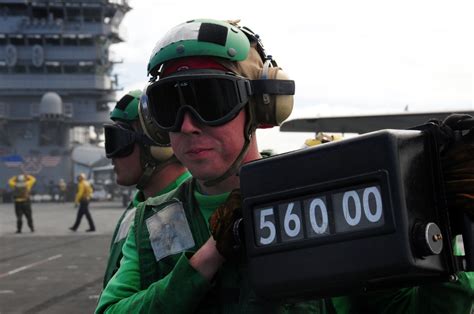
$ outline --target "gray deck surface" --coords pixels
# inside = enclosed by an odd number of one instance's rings
[[[24,218],[23,234],[16,234],[16,218],[14,213],[13,204],[0,204],[0,314],[13,313],[93,313],[102,285],[102,280],[108,255],[108,248],[116,222],[124,209],[119,202],[94,202],[89,206],[98,231],[91,233],[84,232],[89,227],[84,217],[78,230],[74,233],[68,229],[74,222],[76,211],[72,203],[33,203],[33,218],[36,231],[31,234]]]

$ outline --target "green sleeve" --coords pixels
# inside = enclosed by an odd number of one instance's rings
[[[117,223],[113,234],[110,246],[109,255],[107,263],[106,270],[104,276],[103,285],[104,289],[108,282],[119,268],[119,263],[122,257],[122,248],[126,240],[126,237],[122,239],[123,235],[120,235],[120,239],[117,238],[120,231],[122,227],[122,223],[126,217],[130,218],[130,211],[135,211],[138,204],[144,200],[144,196],[141,191],[137,190],[132,201],[129,204],[126,210],[122,214]],[[133,222],[133,219],[130,220]]]
[[[117,270],[122,256],[122,248],[125,242],[126,238],[121,239],[117,239],[118,234],[121,228],[122,223],[130,210],[134,209],[133,203],[130,204],[120,217],[117,223],[112,237],[109,251],[109,255],[103,281],[103,287],[104,289],[108,282],[112,277]]]
[[[471,313],[474,297],[474,273],[469,273],[461,272],[457,282],[426,285],[416,287],[370,293],[363,295],[334,298],[332,300],[337,313],[363,313],[402,314],[443,314],[447,313],[454,314],[466,314]]]
[[[193,311],[210,288],[210,284],[189,264],[189,254],[182,254],[174,268],[167,276],[149,286],[148,289],[140,291],[140,276],[137,249],[135,241],[135,227],[132,225],[125,244],[123,248],[123,256],[119,269],[106,286],[102,293],[95,313],[188,313]]]

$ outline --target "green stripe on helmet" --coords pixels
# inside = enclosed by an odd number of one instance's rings
[[[194,56],[207,56],[220,57],[232,61],[242,61],[247,58],[250,48],[250,43],[246,35],[237,27],[223,21],[207,19],[197,19],[179,25],[170,30],[156,45],[153,51],[148,64],[148,73],[156,77],[160,67],[164,62],[178,58]]]
[[[139,101],[142,91],[140,90],[134,90],[129,92],[119,100],[114,108],[110,114],[110,119],[114,121],[133,121],[139,119],[138,113],[138,109]],[[129,102],[127,104],[123,102]]]

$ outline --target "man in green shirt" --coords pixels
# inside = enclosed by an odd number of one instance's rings
[[[141,90],[134,90],[129,92],[119,100],[111,113],[111,119],[115,123],[105,125],[105,145],[107,157],[112,159],[116,176],[117,183],[124,186],[137,186],[137,192],[118,222],[111,242],[110,253],[104,278],[103,287],[111,279],[119,267],[122,256],[122,248],[135,214],[136,206],[149,197],[164,194],[176,188],[189,177],[189,173],[173,155],[172,149],[168,147],[157,147],[143,132],[139,123],[138,106]]]
[[[124,258],[117,274],[108,284],[100,298],[96,313],[349,313],[466,313],[472,301],[472,282],[464,272],[456,283],[389,291],[376,294],[344,297],[289,304],[265,300],[256,295],[249,281],[246,263],[239,249],[239,239],[234,232],[241,227],[239,180],[237,173],[242,164],[261,158],[255,135],[256,128],[278,125],[289,116],[292,110],[294,86],[271,58],[266,56],[258,36],[234,23],[214,20],[192,20],[175,27],[162,38],[154,49],[148,67],[152,79],[140,102],[141,121],[147,133],[158,143],[171,144],[176,156],[191,172],[194,179],[186,182],[173,192],[150,199],[138,206],[134,222],[123,249]]]

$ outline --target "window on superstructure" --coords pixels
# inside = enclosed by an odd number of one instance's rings
[[[56,74],[61,73],[61,67],[58,65],[46,65],[46,72],[49,73]]]
[[[42,38],[40,37],[29,37],[27,38],[28,42],[28,45],[42,45],[43,43]]]
[[[27,73],[27,69],[25,65],[17,65],[12,68],[14,74],[15,73],[20,74]]]
[[[77,44],[77,38],[73,37],[63,37],[63,45],[68,46],[76,46]]]
[[[27,8],[25,4],[11,4],[7,5],[2,5],[0,8],[0,16],[18,16],[25,15],[26,13],[26,8]]]
[[[85,66],[81,66],[79,67],[79,71],[80,73],[89,74],[94,74],[95,72],[95,66],[93,65],[83,65]]]
[[[59,36],[55,37],[46,37],[45,40],[45,45],[55,46],[59,46],[60,44],[60,40]]]
[[[67,21],[72,22],[81,22],[82,19],[81,18],[80,9],[78,8],[67,8],[66,14],[67,16]]]
[[[33,65],[29,66],[29,73],[45,73],[45,67],[43,66],[37,67]]]
[[[23,37],[10,37],[10,44],[17,46],[21,46],[25,45],[25,38]]]
[[[76,73],[78,72],[78,66],[74,65],[65,65],[63,66],[64,72],[65,73],[69,74]]]
[[[51,6],[49,10],[52,15],[54,19],[64,19],[64,12],[62,7],[60,8],[53,8]]]
[[[47,8],[43,7],[33,7],[32,10],[32,16],[33,18],[42,19],[46,19],[47,17]]]
[[[83,8],[84,17],[84,22],[91,22],[100,23],[102,14],[101,13],[101,9],[99,8]]]
[[[89,37],[85,38],[79,38],[79,45],[82,46],[92,46],[94,45],[94,41],[93,38]]]

